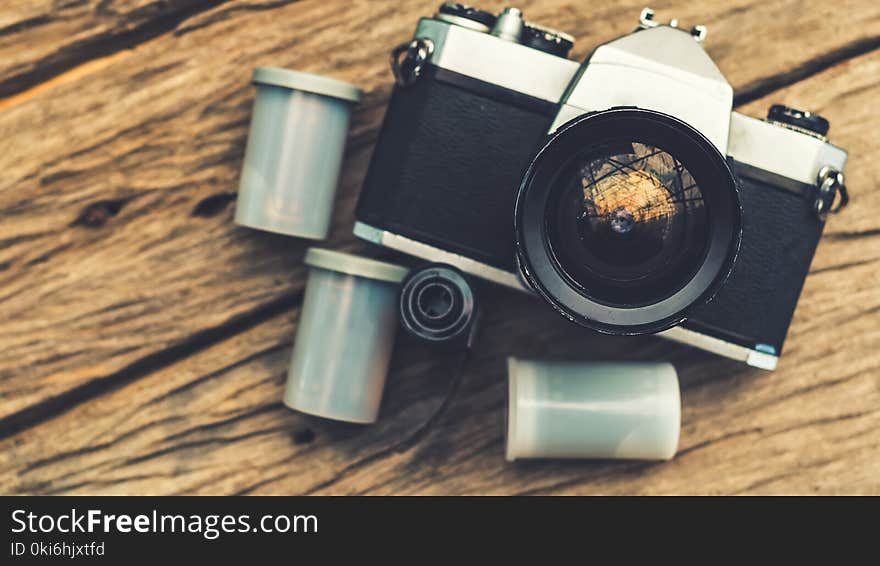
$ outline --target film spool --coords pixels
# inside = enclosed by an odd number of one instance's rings
[[[400,297],[400,316],[401,324],[410,335],[430,343],[470,347],[474,332],[477,315],[477,302],[475,293],[463,274],[455,268],[444,264],[431,264],[412,272],[403,282]]]

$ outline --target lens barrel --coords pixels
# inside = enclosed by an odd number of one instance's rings
[[[732,269],[741,236],[741,213],[736,180],[725,158],[705,137],[689,125],[667,114],[629,107],[582,115],[558,129],[537,155],[524,176],[517,197],[515,218],[517,257],[523,277],[546,301],[568,318],[584,326],[611,334],[638,334],[662,331],[682,322],[691,308],[710,300]]]

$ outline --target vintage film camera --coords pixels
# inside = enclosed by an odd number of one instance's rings
[[[654,333],[766,369],[774,369],[827,215],[847,204],[842,172],[848,154],[827,141],[828,122],[817,115],[776,105],[762,121],[732,111],[733,89],[701,46],[707,29],[680,30],[676,21],[658,25],[647,8],[634,32],[596,48],[581,66],[567,58],[573,39],[565,34],[525,22],[519,9],[507,8],[498,16],[458,4],[444,4],[436,15],[419,21],[412,41],[393,49],[392,62],[396,83],[356,211],[356,236],[505,285],[535,292],[568,319],[601,332],[624,335]]]

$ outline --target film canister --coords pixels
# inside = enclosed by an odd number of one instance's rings
[[[284,403],[292,409],[330,419],[360,423],[371,423],[377,420],[397,325],[397,303],[399,287],[408,270],[401,266],[329,250],[310,248],[304,262],[311,266],[284,395]]]
[[[585,458],[667,460],[673,458],[678,446],[681,415],[679,385],[675,369],[669,363],[559,362],[520,360],[511,357],[508,361],[508,378],[509,382],[506,445],[507,459],[511,461],[521,458]]]
[[[354,85],[326,77],[302,72],[262,66],[253,72],[253,82],[257,90],[242,170],[235,216],[236,223],[252,228],[310,239],[324,239],[328,235],[334,199],[349,125],[351,106],[362,98],[362,91]]]

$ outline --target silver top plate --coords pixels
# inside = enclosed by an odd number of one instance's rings
[[[575,62],[484,33],[431,18],[423,18],[419,22],[414,38],[430,39],[435,46],[430,61],[435,66],[549,102],[557,103],[580,66]]]
[[[847,159],[847,152],[822,139],[764,121],[733,112],[730,121],[730,139],[727,153],[739,162],[789,178],[796,181],[811,185],[816,184],[819,172],[825,165],[842,172]]]
[[[666,26],[660,26],[629,34],[598,47],[582,67],[577,82],[567,95],[550,131],[582,114],[616,107],[629,106],[661,112],[675,117],[689,124],[708,138],[724,155],[727,151],[729,128],[733,97],[733,89],[697,40],[689,32]]]

